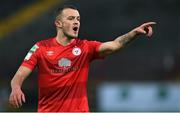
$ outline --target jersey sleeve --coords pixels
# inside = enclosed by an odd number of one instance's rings
[[[39,43],[36,43],[29,51],[25,57],[24,60],[21,65],[22,66],[28,67],[29,69],[33,70],[37,63],[38,56],[38,52],[40,48],[39,47]]]
[[[103,42],[95,41],[88,41],[89,49],[90,47],[91,60],[98,59],[102,59],[105,57],[101,57],[99,54],[99,48],[102,43]]]

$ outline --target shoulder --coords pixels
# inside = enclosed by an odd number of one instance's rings
[[[44,46],[51,46],[53,43],[54,38],[50,38],[48,39],[42,40],[37,42],[36,45],[41,47]]]
[[[77,47],[79,45],[82,47],[87,48],[85,49],[92,51],[90,50],[94,51],[94,50],[98,51],[99,48],[102,43],[102,42],[94,40],[80,39],[79,38],[76,42]],[[80,43],[77,43],[78,42]]]
[[[81,43],[85,44],[89,44],[98,43],[102,43],[99,41],[94,40],[82,39],[76,38],[76,43],[80,43],[83,44]]]
[[[83,41],[84,43],[89,45],[90,46],[98,45],[102,43],[102,42],[95,40],[90,40],[84,39]]]

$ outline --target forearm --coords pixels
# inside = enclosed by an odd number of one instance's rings
[[[130,42],[134,40],[135,38],[136,40],[136,36],[137,34],[133,31],[131,31],[123,35],[116,38],[115,40],[103,43],[100,47],[100,51],[99,49],[100,53],[99,51],[100,56],[105,56],[109,55],[118,51],[125,46]]]
[[[132,31],[129,32],[121,36],[118,37],[113,41],[116,42],[117,46],[118,44],[117,49],[121,49],[120,48],[125,46],[131,42],[138,37],[135,36],[137,35],[136,32]]]
[[[25,79],[19,71],[17,71],[17,72],[11,81],[11,86],[12,90],[14,88],[21,88],[22,84],[24,80]]]
[[[23,82],[31,72],[31,70],[26,67],[21,66],[16,73],[11,81],[11,88],[21,88],[21,87],[23,83]]]

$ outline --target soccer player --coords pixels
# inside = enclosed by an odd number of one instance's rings
[[[156,24],[155,22],[151,22],[145,23],[138,27],[123,35],[118,37],[111,41],[105,42],[82,40],[78,38],[77,39],[80,26],[80,15],[78,9],[72,6],[65,6],[58,9],[55,21],[55,23],[57,30],[57,36],[49,39],[38,42],[30,49],[21,65],[14,76],[11,82],[11,86],[12,90],[9,98],[9,102],[13,107],[17,108],[21,107],[23,102],[25,102],[25,96],[21,88],[23,81],[29,76],[33,69],[37,66],[39,71],[38,80],[38,112],[88,112],[89,110],[87,96],[87,80],[88,76],[89,66],[92,60],[102,58],[114,53],[118,51],[128,44],[128,43],[137,38],[137,36],[143,34],[149,37],[153,34],[152,25]]]

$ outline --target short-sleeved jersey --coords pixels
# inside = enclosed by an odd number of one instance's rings
[[[50,39],[41,41],[36,43],[30,50],[23,61],[22,66],[25,66],[33,70],[36,65],[38,68],[38,112],[87,112],[89,111],[87,95],[87,82],[89,67],[90,62],[94,59],[102,58],[98,54],[99,47],[102,42],[83,40],[76,38],[67,46],[63,46],[57,42],[56,38],[52,38]]]

